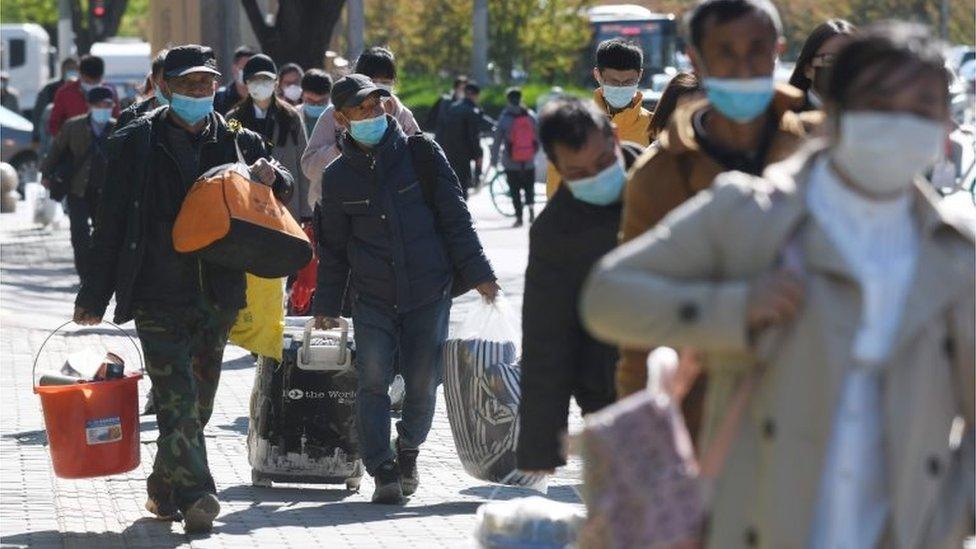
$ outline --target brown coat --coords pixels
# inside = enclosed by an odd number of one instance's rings
[[[76,196],[85,196],[92,173],[92,163],[94,155],[99,154],[92,147],[94,135],[90,120],[90,114],[84,114],[68,119],[61,127],[61,131],[57,134],[52,142],[51,148],[41,164],[41,172],[46,177],[50,177],[57,168],[64,155],[70,155],[72,172],[70,183],[70,193]],[[104,135],[111,135],[115,124],[115,119],[111,119],[103,130]],[[97,177],[104,176],[104,164],[105,160],[101,160],[102,164],[101,169],[95,171]],[[102,181],[96,181],[95,185],[100,185]]]
[[[742,375],[761,361],[768,364],[736,435],[723,472],[715,484],[709,547],[743,547],[751,540],[761,547],[802,548],[808,544],[827,447],[844,374],[851,363],[861,304],[861,286],[822,228],[808,218],[805,191],[811,165],[821,152],[812,147],[768,169],[762,179],[738,173],[725,174],[710,192],[703,192],[671,214],[654,229],[602,259],[584,290],[581,307],[584,321],[595,336],[630,346],[693,346],[703,351],[709,383],[702,436],[706,449]],[[919,228],[917,271],[906,301],[903,318],[889,359],[881,364],[887,493],[890,511],[883,547],[908,548],[959,547],[972,518],[970,502],[973,486],[974,355],[974,271],[976,264],[971,228],[954,217],[923,180],[915,188],[915,219]],[[786,243],[799,226],[806,296],[800,315],[769,340],[778,342],[759,354],[747,343],[746,312],[749,282],[772,267]]]
[[[658,144],[648,149],[631,170],[626,188],[620,240],[626,242],[642,234],[656,224],[672,210],[700,191],[711,186],[713,179],[725,169],[700,148],[696,139],[692,123],[693,115],[709,105],[707,99],[697,98],[685,102],[676,109],[668,128],[659,138]],[[773,102],[773,110],[780,120],[779,127],[767,151],[766,165],[782,160],[796,151],[818,119],[816,115],[802,117],[791,111],[801,108],[805,99],[801,91],[788,86],[778,86]],[[616,381],[618,399],[647,387],[647,349],[635,350],[621,349],[621,357],[617,364]],[[694,425],[697,413],[686,408],[689,422]]]

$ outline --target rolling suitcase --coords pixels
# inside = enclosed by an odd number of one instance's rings
[[[250,404],[250,417],[247,442],[249,462],[252,468],[252,485],[271,486],[273,482],[332,484],[345,484],[348,489],[357,490],[364,471],[359,454],[355,415],[357,377],[354,367],[355,349],[348,322],[342,319],[340,329],[327,331],[312,331],[314,319],[288,317],[286,321],[282,362],[262,356],[258,362]]]

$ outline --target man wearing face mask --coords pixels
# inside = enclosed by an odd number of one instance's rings
[[[364,75],[352,74],[337,81],[332,91],[336,120],[342,128],[342,155],[325,169],[322,201],[315,214],[319,261],[318,283],[312,308],[318,328],[335,327],[341,310],[348,281],[356,339],[359,387],[356,400],[360,447],[367,472],[375,478],[374,503],[396,503],[418,488],[417,457],[431,426],[442,369],[441,347],[447,336],[454,272],[459,274],[467,289],[475,289],[490,302],[500,291],[473,226],[457,180],[441,150],[430,140],[435,181],[420,181],[412,150],[416,151],[394,117],[385,112],[382,99],[390,94]],[[405,400],[395,442],[391,443],[389,387],[397,366],[405,382]]]
[[[332,76],[320,69],[310,69],[303,77],[301,83],[301,103],[298,108],[302,115],[309,136],[319,118],[331,104],[330,97],[333,84]]]
[[[243,69],[246,64],[256,53],[253,49],[243,44],[236,49],[233,58],[233,80],[229,82],[218,90],[215,95],[214,102],[214,110],[222,115],[226,114],[230,109],[234,107],[248,95],[243,75]]]
[[[523,307],[522,399],[517,457],[519,468],[526,471],[549,472],[567,462],[561,440],[566,431],[570,400],[573,396],[585,415],[613,403],[615,398],[614,369],[618,354],[614,347],[594,340],[583,328],[578,313],[578,297],[585,278],[597,260],[616,246],[626,171],[642,152],[640,144],[620,143],[610,119],[591,102],[573,98],[550,101],[540,115],[539,134],[543,149],[564,181],[531,228]]]
[[[40,141],[40,133],[43,127],[46,132],[46,125],[41,121],[45,110],[53,101],[56,93],[63,85],[71,81],[79,79],[78,64],[78,60],[74,57],[68,57],[61,61],[60,70],[60,78],[48,82],[38,93],[33,110],[32,120],[34,124],[34,138],[35,142]]]
[[[726,173],[713,186],[663,220],[658,227],[602,259],[583,292],[582,318],[598,337],[624,345],[694,345],[706,355],[702,363],[709,372],[708,407],[700,445],[729,448],[713,496],[706,547],[727,547],[730,540],[748,540],[752,546],[828,548],[849,547],[959,547],[972,532],[973,442],[976,413],[974,373],[974,227],[944,206],[920,175],[940,154],[949,118],[948,80],[940,45],[924,27],[891,22],[856,34],[838,53],[826,92],[827,137],[758,175]],[[740,420],[720,444],[717,428],[734,409],[744,410]],[[745,406],[730,407],[734,394]]]
[[[313,208],[322,195],[322,176],[326,167],[342,153],[340,137],[343,129],[336,122],[334,107],[328,107],[320,117],[308,139],[308,145],[302,156],[301,163],[304,173],[311,183],[308,195],[309,204]],[[395,118],[405,134],[412,135],[421,131],[412,113],[393,93],[391,89],[397,77],[396,59],[391,51],[385,48],[373,46],[364,51],[357,60],[354,72],[371,78],[376,85],[390,94],[384,101],[383,110]]]
[[[643,53],[638,45],[621,39],[610,39],[599,44],[596,54],[596,65],[593,69],[593,75],[600,86],[594,93],[594,102],[609,117],[616,127],[621,140],[636,143],[646,147],[649,143],[648,129],[652,113],[642,107],[643,96],[638,90],[643,73]],[[547,196],[552,197],[560,183],[559,171],[550,162],[547,172]]]
[[[104,59],[96,56],[86,55],[81,58],[79,65],[80,76],[78,80],[69,81],[58,89],[54,96],[53,107],[48,123],[48,131],[52,136],[56,136],[64,122],[70,118],[87,113],[88,109],[87,92],[95,87],[100,85],[105,71]],[[116,93],[112,90],[113,99],[116,103],[112,114],[115,119],[120,115]]]
[[[723,171],[738,170],[757,175],[769,164],[787,157],[797,150],[807,136],[804,121],[793,111],[802,108],[804,95],[790,86],[774,84],[773,77],[777,56],[782,47],[779,14],[768,0],[704,0],[694,7],[686,18],[686,29],[692,62],[706,92],[705,97],[683,101],[676,109],[666,130],[658,136],[658,145],[648,150],[636,164],[626,187],[621,231],[622,242],[626,242],[648,231],[669,212],[699,192],[710,187],[715,177]],[[648,349],[625,350],[617,369],[617,391],[620,398],[646,388]],[[683,404],[686,421],[694,437],[702,410],[705,380],[700,378],[692,387]]]
[[[312,211],[307,199],[309,183],[300,170],[300,159],[307,143],[305,127],[300,114],[296,109],[275,95],[276,66],[271,58],[261,53],[252,57],[244,67],[243,73],[249,96],[227,113],[226,119],[239,121],[244,127],[262,136],[271,151],[272,157],[293,175],[294,182],[291,200],[285,204],[294,218],[299,221],[311,221]]]
[[[163,49],[156,55],[151,64],[150,83],[151,89],[146,91],[153,93],[150,97],[135,103],[124,109],[119,117],[117,126],[120,128],[125,126],[136,118],[150,111],[159,107],[168,105],[168,100],[162,92],[160,86],[163,79],[163,71],[167,50]]]
[[[115,133],[108,141],[108,166],[94,236],[89,270],[77,298],[74,319],[80,325],[100,324],[111,296],[115,296],[114,322],[121,324],[134,319],[152,385],[160,434],[152,472],[147,481],[147,510],[162,520],[177,520],[182,516],[186,532],[209,531],[219,510],[213,478],[209,470],[203,430],[210,418],[229,330],[239,310],[245,306],[245,273],[230,270],[173,249],[172,229],[187,192],[203,173],[218,166],[239,161],[239,154],[249,166],[252,180],[272,187],[277,199],[287,204],[292,191],[292,177],[271,158],[260,136],[246,129],[231,130],[223,118],[212,111],[218,73],[212,49],[195,44],[172,48],[166,56],[161,90],[171,103],[139,118]]]
[[[66,197],[70,222],[70,233],[76,271],[83,283],[88,270],[90,254],[92,226],[97,218],[96,212],[107,160],[107,139],[113,130],[116,122],[112,117],[114,97],[110,88],[98,85],[87,92],[88,114],[80,115],[65,122],[60,132],[54,140],[50,151],[41,165],[44,187],[51,188],[50,177],[66,161],[70,161],[71,171],[70,187]]]

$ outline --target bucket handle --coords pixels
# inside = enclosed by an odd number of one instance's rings
[[[32,385],[35,385],[37,363],[45,347],[51,338],[60,332],[65,327],[74,322],[74,320],[68,320],[49,333],[38,350],[34,358],[32,369]],[[132,337],[123,329],[119,326],[107,320],[103,320],[102,323],[107,324],[113,327],[125,336],[137,351],[140,365],[139,372],[145,374],[144,360],[141,350]]]
[[[305,324],[303,334],[303,339],[301,351],[301,358],[303,362],[308,363],[309,359],[308,354],[311,347],[311,337],[313,333],[319,334],[323,333],[327,333],[334,330],[318,330],[314,329],[315,318],[310,318]],[[345,365],[346,361],[349,326],[348,320],[341,317],[337,318],[341,335],[339,347],[339,363]]]

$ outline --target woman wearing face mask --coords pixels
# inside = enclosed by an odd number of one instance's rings
[[[771,547],[960,547],[972,526],[974,394],[974,229],[950,215],[919,175],[939,156],[949,116],[947,84],[940,44],[921,26],[890,22],[855,36],[837,55],[825,96],[828,137],[767,170],[762,177],[732,172],[668,217],[654,230],[603,258],[583,292],[582,317],[598,337],[629,345],[693,345],[703,351],[709,376],[702,463],[717,476],[711,507],[710,546],[727,546],[730,539]],[[733,394],[743,406],[732,413]]]
[[[268,145],[273,157],[295,176],[295,190],[287,207],[297,221],[311,220],[312,212],[307,200],[309,184],[300,168],[300,159],[307,143],[307,135],[301,114],[293,107],[275,96],[276,67],[273,61],[267,55],[259,54],[251,58],[243,68],[243,76],[249,95],[227,114],[228,120],[237,120],[246,128],[260,134]]]
[[[303,69],[298,65],[294,63],[287,63],[281,67],[278,73],[278,78],[276,92],[277,96],[282,100],[293,106],[297,105],[301,102],[302,96],[302,91],[301,82],[304,75]]]
[[[806,111],[823,109],[824,88],[827,83],[827,76],[838,51],[848,42],[850,37],[855,32],[856,27],[844,19],[831,19],[821,24],[814,29],[804,44],[797,61],[789,83],[806,94],[806,101],[802,110]]]

